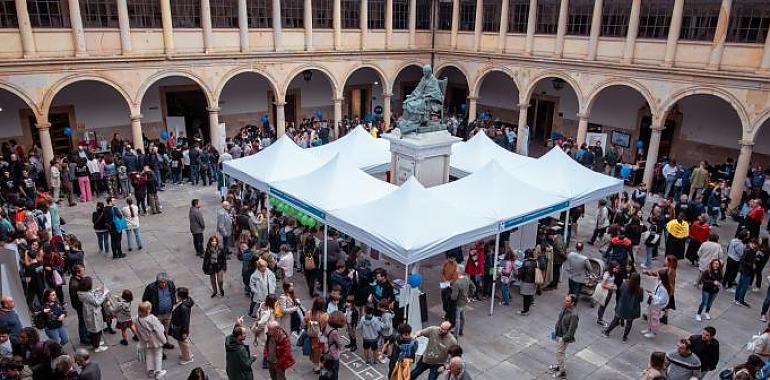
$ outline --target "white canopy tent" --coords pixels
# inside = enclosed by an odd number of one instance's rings
[[[466,142],[461,142],[457,143],[452,146],[452,154],[450,157],[450,174],[455,177],[464,177],[481,169],[492,160],[497,160],[502,167],[509,171],[522,166],[537,161],[535,159],[525,156],[513,153],[501,147],[493,141],[483,132],[479,132]]]
[[[391,160],[390,144],[388,140],[372,137],[361,125],[350,131],[343,137],[327,144],[321,146],[308,149],[310,153],[317,157],[322,161],[327,161],[336,155],[340,155],[340,160],[350,164],[370,174],[377,173],[382,173],[390,170]]]

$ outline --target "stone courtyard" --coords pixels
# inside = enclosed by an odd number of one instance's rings
[[[144,250],[127,252],[128,259],[116,260],[99,255],[90,219],[95,204],[80,204],[71,208],[64,207],[62,213],[67,220],[66,231],[77,235],[85,244],[87,272],[113,292],[127,288],[132,290],[136,299],[140,299],[145,285],[153,281],[159,271],[171,274],[176,285],[188,287],[195,302],[191,322],[191,334],[195,362],[186,366],[178,365],[178,348],[171,350],[164,364],[168,372],[166,379],[185,379],[192,368],[200,365],[212,380],[225,378],[224,338],[231,331],[235,318],[247,313],[250,300],[244,295],[240,274],[241,263],[235,259],[228,262],[224,297],[211,298],[209,279],[201,272],[201,260],[194,254],[187,216],[190,199],[201,198],[207,227],[206,237],[215,230],[215,213],[220,201],[212,188],[184,186],[168,186],[166,191],[159,194],[163,208],[163,214],[140,218]],[[512,288],[512,306],[496,305],[494,316],[489,317],[489,302],[473,302],[466,313],[465,335],[460,340],[466,362],[473,379],[550,379],[547,368],[554,360],[555,345],[550,340],[549,335],[561,306],[561,298],[566,292],[566,284],[561,284],[559,289],[539,296],[529,316],[523,317],[515,313],[521,306],[521,296]],[[570,345],[568,351],[569,379],[637,379],[653,350],[674,350],[677,339],[701,332],[706,322],[696,322],[693,317],[701,292],[692,285],[698,270],[682,262],[678,274],[676,297],[678,307],[655,340],[646,340],[637,332],[644,328],[643,321],[637,320],[626,344],[621,343],[618,328],[609,339],[602,338],[596,322],[596,310],[583,300],[579,306],[580,320],[576,343]],[[765,291],[748,294],[749,309],[734,304],[730,293],[720,292],[711,313],[721,347],[721,368],[743,362],[748,354],[743,348],[748,339],[762,327],[758,313]],[[135,346],[119,346],[119,335],[104,334],[109,351],[93,354],[106,380],[145,378],[144,364],[137,361]],[[441,316],[438,279],[443,257],[436,257],[420,265],[424,280],[423,289],[428,295],[429,325],[438,324]],[[355,353],[343,352],[340,379],[386,379],[387,365],[369,366],[362,362],[360,349]],[[309,359],[295,351],[296,365],[286,374],[289,379],[315,379]],[[594,207],[590,205],[578,229],[578,238],[585,241],[592,230]],[[383,260],[373,261],[373,266],[387,268],[391,278],[402,277],[403,266]],[[293,278],[303,305],[310,307],[304,277],[296,272]],[[735,222],[727,221],[717,229],[724,246],[735,231]],[[268,374],[257,363],[254,369],[256,379],[268,379]],[[77,337],[74,314],[67,319],[71,337]],[[590,256],[598,257],[597,249],[587,245]],[[611,320],[613,313],[610,306],[604,320]],[[712,372],[707,378],[717,378]]]

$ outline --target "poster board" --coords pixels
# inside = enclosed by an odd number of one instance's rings
[[[186,125],[184,116],[166,116],[166,128],[169,133],[173,132],[175,137],[183,136],[187,137],[185,132],[186,130]]]
[[[595,147],[598,141],[603,151],[606,151],[607,135],[606,133],[600,133],[590,132],[586,134],[586,144],[590,147]]]

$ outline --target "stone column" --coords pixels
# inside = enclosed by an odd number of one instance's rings
[[[527,31],[525,43],[525,55],[531,55],[533,51],[534,45],[534,35],[536,30],[537,14],[537,0],[530,0],[528,15]]]
[[[238,22],[239,28],[240,50],[241,52],[245,52],[249,50],[249,31],[248,18],[247,5],[246,0],[238,0]]]
[[[393,23],[393,0],[386,0],[385,5],[385,20],[384,18],[385,26],[385,48],[390,49],[392,43]]]
[[[748,171],[750,168],[751,159],[753,150],[754,142],[750,140],[740,140],[740,153],[738,158],[730,192],[730,203],[728,209],[731,210],[737,210],[739,206],[740,208],[744,185]]]
[[[273,103],[276,107],[276,116],[275,114],[276,122],[276,129],[278,138],[282,137],[285,133],[286,126],[285,123],[285,112],[284,107],[286,103],[282,101],[277,101]]]
[[[663,126],[661,120],[660,125],[653,124],[651,127],[651,134],[648,146],[644,172],[643,175],[643,181],[647,186],[649,191],[652,182],[655,166],[657,162],[658,155]]]
[[[117,0],[117,8],[118,14],[120,35],[121,47],[121,54],[124,55],[130,54],[132,47],[130,29],[130,24],[127,4],[127,0]]]
[[[77,0],[69,0],[68,3],[70,20],[76,57],[86,56],[87,54],[86,42],[81,15],[79,1]]]
[[[635,53],[635,45],[638,33],[641,5],[641,0],[633,0],[632,5],[627,33],[622,61],[622,63],[627,64],[632,63]]]
[[[132,144],[135,149],[141,149],[144,151],[143,133],[141,124],[142,116],[141,114],[130,114],[130,120],[132,140]]]
[[[35,125],[38,130],[39,136],[42,152],[42,159],[45,169],[45,173],[47,179],[49,175],[50,163],[54,156],[53,146],[50,133],[51,123],[47,122],[39,122],[35,124]]]
[[[530,104],[524,103],[518,105],[519,112],[518,119],[517,142],[516,153],[522,154],[521,153],[523,150],[523,142],[527,139],[525,135],[525,127],[527,124],[527,111]]]
[[[201,0],[201,24],[203,37],[204,53],[209,53],[212,48],[212,26],[211,13],[210,0]]]
[[[334,125],[333,129],[334,129],[335,138],[339,138],[339,125],[342,120],[342,108],[343,98],[333,98],[334,110]]]
[[[161,7],[162,23],[163,32],[164,50],[167,55],[173,54],[175,49],[174,46],[173,28],[173,24],[171,14],[171,9],[170,0],[160,0]]]
[[[509,15],[509,0],[502,0],[501,11],[501,15],[499,31],[497,49],[498,53],[504,53],[507,40],[508,23],[509,21],[508,17]]]
[[[564,41],[566,34],[569,6],[569,0],[561,0],[560,6],[558,23],[555,43],[554,48],[554,58],[561,58],[563,54]]]
[[[579,113],[577,114],[579,122],[578,124],[577,139],[576,139],[578,147],[586,142],[586,138],[588,126],[589,118],[587,114],[583,113]]]
[[[209,117],[210,139],[211,145],[221,152],[220,145],[221,143],[220,138],[219,115],[220,107],[208,107],[207,109]]]
[[[391,109],[391,100],[392,94],[388,93],[383,93],[382,97],[383,105],[383,114],[384,128],[386,131],[390,129]]]
[[[23,51],[23,58],[33,58],[36,54],[36,49],[34,36],[32,29],[26,0],[15,0],[15,3],[20,34]]]
[[[667,41],[664,61],[663,65],[668,67],[673,66],[676,56],[677,45],[681,30],[682,19],[684,3],[684,0],[675,0]]]
[[[313,21],[312,0],[304,0],[304,15],[303,20],[305,35],[305,50],[307,51],[312,50],[313,46]]]
[[[718,22],[715,32],[709,64],[707,67],[709,69],[718,70],[720,66],[725,46],[726,37],[728,32],[732,4],[732,0],[722,0]]]
[[[282,23],[281,10],[280,6],[281,4],[280,0],[272,0],[272,4],[273,12],[272,11],[273,25],[274,49],[276,51],[281,51],[282,49],[281,36],[282,38]]]
[[[477,106],[477,97],[470,96],[467,98],[468,104],[468,123],[472,123],[471,122],[476,120]]]
[[[483,0],[476,0],[476,7],[474,29],[474,51],[480,51],[481,47],[481,38],[483,30]]]
[[[589,60],[595,60],[596,58],[598,46],[598,41],[601,29],[602,16],[603,6],[603,0],[595,0],[594,5],[592,16],[592,22],[590,31],[589,44],[587,58]]]
[[[766,74],[770,73],[770,33],[768,33],[763,50],[763,55],[759,70],[759,74]]]
[[[341,0],[333,0],[333,26],[334,48],[336,50],[342,50],[341,37],[341,33],[342,29],[341,24]]]
[[[459,0],[452,0],[452,15],[450,35],[450,45],[451,49],[456,49],[457,45],[459,27],[460,7]]]
[[[360,23],[360,38],[361,50],[365,50],[367,45],[368,33],[368,0],[361,0]]]
[[[410,0],[409,3],[409,18],[408,20],[409,40],[408,44],[410,50],[416,48],[416,0]]]

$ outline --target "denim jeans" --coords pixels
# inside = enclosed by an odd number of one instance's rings
[[[190,181],[191,181],[193,185],[197,185],[199,181],[199,165],[190,165]]]
[[[697,314],[700,314],[705,311],[707,313],[709,312],[712,305],[718,293],[712,293],[704,291],[702,291],[702,299],[700,304],[698,310]]]
[[[136,241],[136,245],[140,250],[143,246],[141,236],[140,228],[138,227],[137,227],[133,229],[127,229],[126,231],[127,245],[129,250],[132,249],[132,240]],[[132,239],[132,235],[133,235],[133,239]]]
[[[69,338],[68,333],[66,327],[62,326],[55,329],[45,329],[45,333],[48,338],[63,346],[64,346],[69,342]]]
[[[666,177],[665,184],[664,196],[668,196],[671,191],[674,184],[676,180],[676,176],[671,175]]]
[[[762,308],[761,315],[765,315],[768,311],[769,308],[770,310],[770,288],[769,286],[762,306]]]
[[[429,370],[428,380],[437,380],[439,376],[438,371],[439,367],[441,367],[441,364],[428,364],[424,363],[422,359],[420,359],[411,371],[410,376],[411,379],[417,379],[421,374],[427,370]]]
[[[179,168],[172,168],[171,171],[172,178],[172,182],[176,184],[181,183],[181,169]]]
[[[208,172],[209,180],[210,183],[215,183],[218,175],[219,174],[217,165],[213,163],[210,163]]]
[[[459,334],[463,333],[464,326],[465,322],[464,311],[464,307],[457,307],[456,310],[456,324],[454,330],[455,335],[459,335]]]
[[[574,280],[569,279],[568,281],[569,287],[569,294],[573,294],[579,297],[583,284],[578,282],[572,281]]]
[[[90,335],[87,329],[82,311],[78,312],[77,311],[78,327],[78,334],[81,345],[86,345],[90,344]]]
[[[482,291],[482,280],[483,276],[481,275],[472,275],[471,278],[472,281],[476,287],[476,294],[469,294],[469,297],[477,297]]]
[[[645,259],[645,266],[647,267],[651,267],[652,265],[652,259],[654,254],[655,248],[654,246],[646,246],[645,244],[645,250],[646,254]]]
[[[110,234],[107,230],[102,232],[96,232],[98,243],[99,248],[100,252],[102,252],[106,253],[110,251]]]
[[[510,302],[510,283],[501,283],[502,301],[504,305],[508,305]]]
[[[160,169],[158,168],[157,168],[153,170],[153,174],[158,185],[161,188],[165,186],[165,184],[162,177],[160,173]]]
[[[751,275],[746,275],[741,273],[736,289],[735,300],[739,302],[745,302],[745,296],[750,286],[751,282]]]

